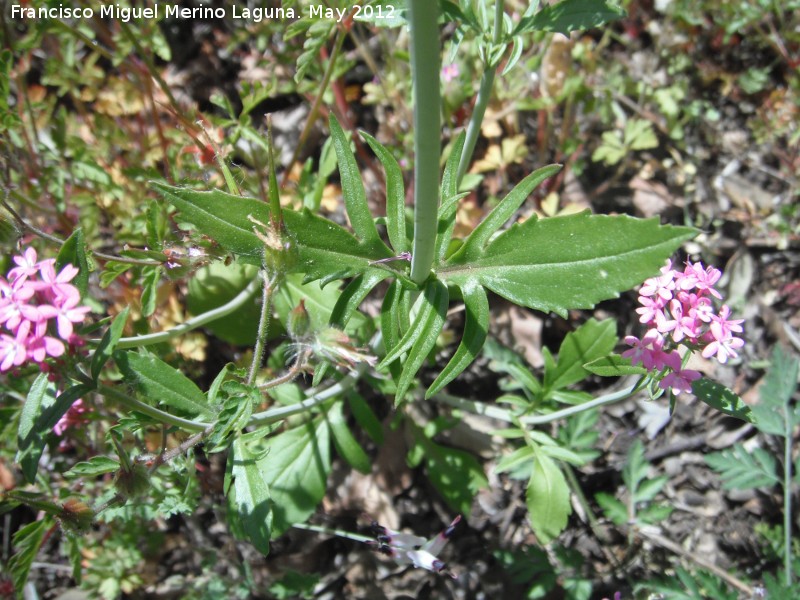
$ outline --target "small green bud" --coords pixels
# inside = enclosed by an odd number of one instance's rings
[[[304,304],[304,299],[301,299],[300,302],[289,314],[287,322],[287,328],[289,333],[293,339],[297,340],[305,337],[309,330],[310,326],[310,318]]]

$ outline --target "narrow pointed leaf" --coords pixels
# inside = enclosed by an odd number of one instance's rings
[[[330,324],[337,327],[344,329],[362,302],[374,287],[391,274],[389,272],[383,271],[372,270],[364,273],[353,279],[341,293],[330,315]]]
[[[444,260],[453,232],[458,204],[457,205],[458,191],[458,164],[463,151],[466,137],[466,133],[462,132],[456,139],[452,147],[443,172],[440,195],[440,206],[438,214],[438,223],[435,253],[436,260],[440,262]]]
[[[692,387],[692,392],[697,398],[716,409],[730,416],[752,423],[760,425],[757,417],[750,408],[736,393],[722,385],[706,378],[702,378],[693,382]],[[784,431],[779,424],[780,432]]]
[[[426,393],[427,398],[438,392],[454,379],[473,362],[481,350],[488,334],[489,322],[489,307],[488,300],[485,290],[479,285],[466,285],[461,289],[465,307],[465,328],[461,341],[455,353],[449,362],[429,388]]]
[[[356,236],[367,245],[382,246],[383,242],[381,241],[371,213],[369,209],[360,173],[351,149],[349,136],[345,134],[332,112],[328,123],[337,159],[346,211]]]
[[[429,324],[433,315],[438,309],[441,299],[443,285],[435,280],[426,286],[424,293],[417,302],[419,308],[415,321],[403,336],[395,347],[390,350],[377,367],[378,371],[399,358],[413,346],[419,338],[425,335],[425,329]],[[444,288],[444,296],[447,296],[446,288]]]
[[[166,405],[192,417],[200,416],[207,419],[213,419],[215,414],[208,405],[206,396],[199,387],[181,372],[150,353],[121,352],[115,355],[115,359],[128,382],[134,385],[140,394],[151,401],[160,405]]]
[[[338,452],[347,462],[351,466],[360,472],[366,474],[371,473],[371,463],[369,458],[352,434],[346,422],[342,409],[342,402],[336,402],[326,414],[335,446]]]
[[[29,391],[23,406],[18,429],[16,462],[20,464],[25,479],[30,483],[34,483],[39,464],[47,439],[56,423],[81,396],[91,391],[91,387],[81,384],[73,386],[56,397],[56,383],[49,381],[47,373],[41,373],[36,378]]]
[[[372,264],[370,262],[391,256],[389,250],[382,243],[377,247],[363,244],[344,228],[329,220],[314,214],[307,210],[297,212],[285,209],[283,215],[288,235],[296,245],[299,260],[292,270],[305,273],[309,280],[319,279],[323,285],[333,280],[355,276],[364,272],[400,274],[389,266]]]
[[[249,215],[263,223],[268,223],[270,215],[268,205],[258,200],[232,195],[219,190],[207,191],[199,191],[153,182],[152,186],[180,211],[179,218],[195,226],[199,231],[213,239],[227,250],[240,256],[243,261],[250,264],[261,265],[263,253],[263,242],[253,233],[253,223],[248,219]]]
[[[562,165],[548,165],[533,172],[520,182],[487,216],[470,234],[457,254],[451,261],[472,260],[480,256],[490,239],[516,212],[529,196],[543,181],[557,173],[562,169]]]
[[[384,167],[386,179],[386,228],[394,253],[399,254],[410,250],[409,242],[406,235],[405,198],[403,175],[397,161],[391,153],[373,137],[365,132],[361,132],[361,136],[365,139]]]
[[[618,296],[620,292],[631,288],[659,271],[665,259],[685,241],[697,234],[694,229],[684,227],[660,226],[656,219],[642,220],[626,216],[591,215],[585,214],[542,219],[532,218],[520,225],[515,225],[490,242],[484,253],[473,261],[458,260],[439,270],[437,274],[446,283],[462,286],[473,280],[516,304],[565,315],[569,309],[593,307],[598,302]]]
[[[96,381],[103,367],[112,355],[122,335],[127,319],[129,312],[129,307],[125,307],[114,319],[109,328],[103,336],[92,358],[91,369],[91,374],[94,381]]]
[[[446,286],[437,280],[433,280],[428,283],[426,290],[425,298],[429,300],[433,310],[429,311],[420,311],[420,315],[427,312],[424,322],[420,317],[414,325],[414,329],[419,331],[403,364],[401,375],[397,383],[397,389],[395,397],[395,406],[402,402],[418,371],[434,346],[445,322],[449,298]],[[432,290],[429,295],[428,289]]]

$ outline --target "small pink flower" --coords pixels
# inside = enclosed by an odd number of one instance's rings
[[[452,81],[457,78],[460,74],[460,69],[456,63],[452,63],[444,66],[441,71],[441,75],[443,80],[447,83]]]
[[[69,298],[76,298],[80,301],[80,296],[77,288],[69,283],[79,273],[78,269],[70,264],[65,265],[56,276],[54,268],[54,261],[47,261],[42,267],[40,272],[42,281],[38,284],[41,291],[45,292],[46,296],[50,297],[56,300],[60,299],[65,300]]]
[[[59,303],[55,307],[58,331],[59,337],[68,342],[73,334],[73,323],[82,323],[90,309],[89,307],[81,306],[76,306],[80,299],[72,296]]]
[[[82,399],[77,399],[67,411],[59,420],[53,428],[53,432],[58,436],[62,436],[68,428],[78,427],[86,423],[86,419],[84,415],[91,410],[83,404]]]
[[[13,367],[19,366],[25,362],[28,350],[28,336],[30,328],[30,323],[26,321],[21,324],[16,333],[15,337],[4,334],[0,334],[0,371],[4,372],[9,370]]]
[[[34,248],[30,247],[25,250],[24,255],[12,257],[14,261],[18,266],[10,270],[8,274],[9,278],[13,281],[23,281],[29,276],[35,275],[39,270],[39,265],[37,262],[37,254]]]

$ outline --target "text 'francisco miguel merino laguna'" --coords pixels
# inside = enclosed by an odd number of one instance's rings
[[[233,19],[243,19],[255,22],[274,19],[294,19],[302,16],[293,7],[253,8],[241,7],[234,4],[229,7],[218,7],[202,6],[189,8],[176,5],[155,3],[152,7],[124,7],[117,4],[109,5],[100,5],[97,9],[89,7],[69,7],[61,4],[35,8],[18,5],[11,5],[11,19],[23,18],[36,19],[92,19],[96,14],[101,18],[117,19],[126,22],[135,19],[158,19],[163,17],[169,19],[224,19],[229,17]],[[308,17],[340,21],[347,15],[348,9],[330,8],[323,5],[311,5],[308,9]]]

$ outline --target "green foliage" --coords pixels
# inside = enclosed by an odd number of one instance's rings
[[[27,580],[32,564],[36,557],[42,544],[46,531],[53,524],[51,519],[47,518],[29,523],[18,530],[13,537],[13,544],[17,551],[10,559],[8,565],[9,572],[12,576],[15,589],[21,590]]]
[[[23,408],[18,431],[17,449],[16,461],[21,465],[23,474],[29,483],[33,483],[38,469],[39,460],[43,452],[47,437],[60,418],[65,414],[72,404],[92,388],[82,384],[76,385],[57,395],[56,383],[50,381],[45,373],[41,373],[32,384]]]
[[[572,31],[597,27],[611,21],[623,18],[626,14],[624,10],[605,0],[563,0],[557,3],[543,8],[534,15],[523,18],[515,30],[515,34],[530,31],[553,31],[567,34]]]
[[[154,355],[145,351],[137,352],[118,352],[115,356],[115,360],[128,382],[133,385],[142,396],[157,404],[171,407],[188,416],[209,419],[214,418],[214,412],[207,402],[205,394],[189,379],[182,373]]]
[[[263,476],[258,464],[260,454],[254,454],[240,437],[233,442],[226,475],[226,490],[232,518],[237,521],[234,530],[245,535],[262,554],[268,554],[273,514],[269,485]]]
[[[440,429],[434,424],[424,429],[412,425],[413,442],[409,449],[407,460],[412,469],[424,463],[429,480],[451,509],[458,514],[469,516],[473,499],[477,492],[488,485],[482,466],[473,455],[467,452],[436,443],[432,439]]]
[[[668,480],[668,476],[648,477],[651,466],[646,460],[644,454],[644,447],[638,439],[630,448],[627,462],[623,470],[622,475],[627,492],[626,503],[622,502],[611,495],[603,493],[598,493],[595,498],[610,520],[621,526],[628,524],[655,524],[667,518],[672,511],[671,506],[654,502],[655,498],[661,491]]]
[[[729,588],[720,578],[700,569],[692,573],[679,566],[675,570],[677,578],[673,577],[656,582],[639,584],[636,586],[636,590],[663,594],[671,599],[682,600],[694,600],[707,598],[711,600],[735,600],[740,597],[738,592]]]
[[[658,146],[658,141],[651,124],[647,121],[636,119],[631,119],[626,122],[623,132],[617,130],[604,133],[602,137],[602,145],[597,148],[592,155],[592,161],[601,162],[609,166],[617,164],[634,151],[654,148]]]
[[[741,444],[737,444],[730,450],[709,454],[705,458],[706,463],[713,469],[721,475],[724,489],[749,489],[763,487],[769,487],[780,482],[777,472],[777,464],[774,457],[767,451],[761,448],[755,448],[752,452],[748,452]]]

